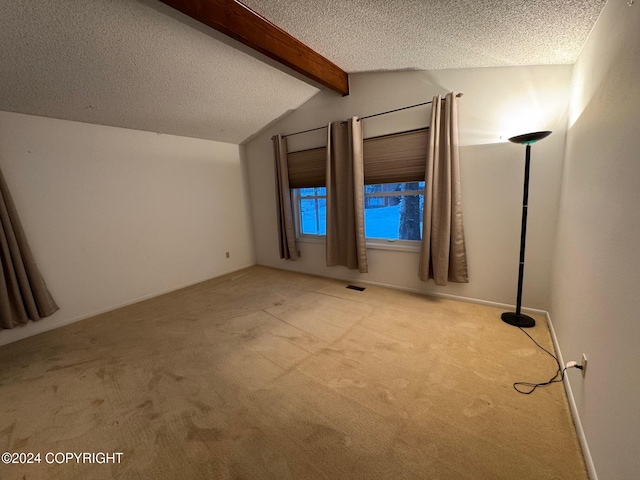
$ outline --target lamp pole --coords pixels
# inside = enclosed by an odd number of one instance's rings
[[[525,162],[525,170],[523,196],[522,216],[520,246],[519,268],[517,294],[516,312],[505,312],[500,316],[504,322],[517,327],[528,328],[535,326],[535,320],[531,317],[521,313],[522,295],[524,271],[528,204],[529,179],[530,171],[531,147],[532,144],[550,135],[552,131],[542,131],[516,136],[509,139],[510,142],[522,144],[526,145]]]

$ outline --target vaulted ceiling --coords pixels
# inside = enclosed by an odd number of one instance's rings
[[[0,0],[0,110],[228,142],[239,144],[275,120],[304,103],[323,87],[156,0]],[[573,64],[607,0],[457,0],[246,0],[242,2],[348,72],[412,69],[437,69],[554,64]]]

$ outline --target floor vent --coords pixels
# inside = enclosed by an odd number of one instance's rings
[[[364,287],[360,287],[352,285],[347,285],[346,288],[359,291],[364,291],[365,289]]]

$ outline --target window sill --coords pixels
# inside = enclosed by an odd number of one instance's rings
[[[297,241],[301,243],[326,244],[324,235],[308,235],[308,234],[303,236],[302,235],[297,237],[296,240]]]
[[[396,251],[415,252],[419,252],[421,249],[421,242],[406,241],[400,240],[392,241],[394,240],[368,240],[367,243],[367,248],[370,249],[391,250]]]
[[[368,249],[374,249],[409,252],[420,252],[421,248],[421,243],[418,241],[411,241],[395,240],[397,241],[377,239],[378,240],[368,240],[366,245]],[[297,237],[297,241],[301,243],[322,244],[326,244],[324,235],[306,235]]]

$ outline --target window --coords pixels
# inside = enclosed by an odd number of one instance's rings
[[[387,248],[414,249],[421,238],[424,183],[428,145],[428,128],[424,128],[363,139],[363,155],[365,207],[365,235],[369,244]],[[289,182],[293,197],[298,236],[308,238],[326,235],[326,146],[287,153]],[[391,247],[387,242],[399,242]]]
[[[365,218],[365,235],[367,239],[399,240],[420,241],[422,228],[422,216],[424,197],[424,182],[406,182],[369,185],[364,186]],[[302,235],[322,236],[326,235],[326,187],[321,187],[294,189],[294,196],[298,228],[298,233]]]
[[[294,193],[296,200],[298,223],[298,232],[303,235],[326,235],[326,187],[316,187],[314,188],[306,188],[294,189]]]

